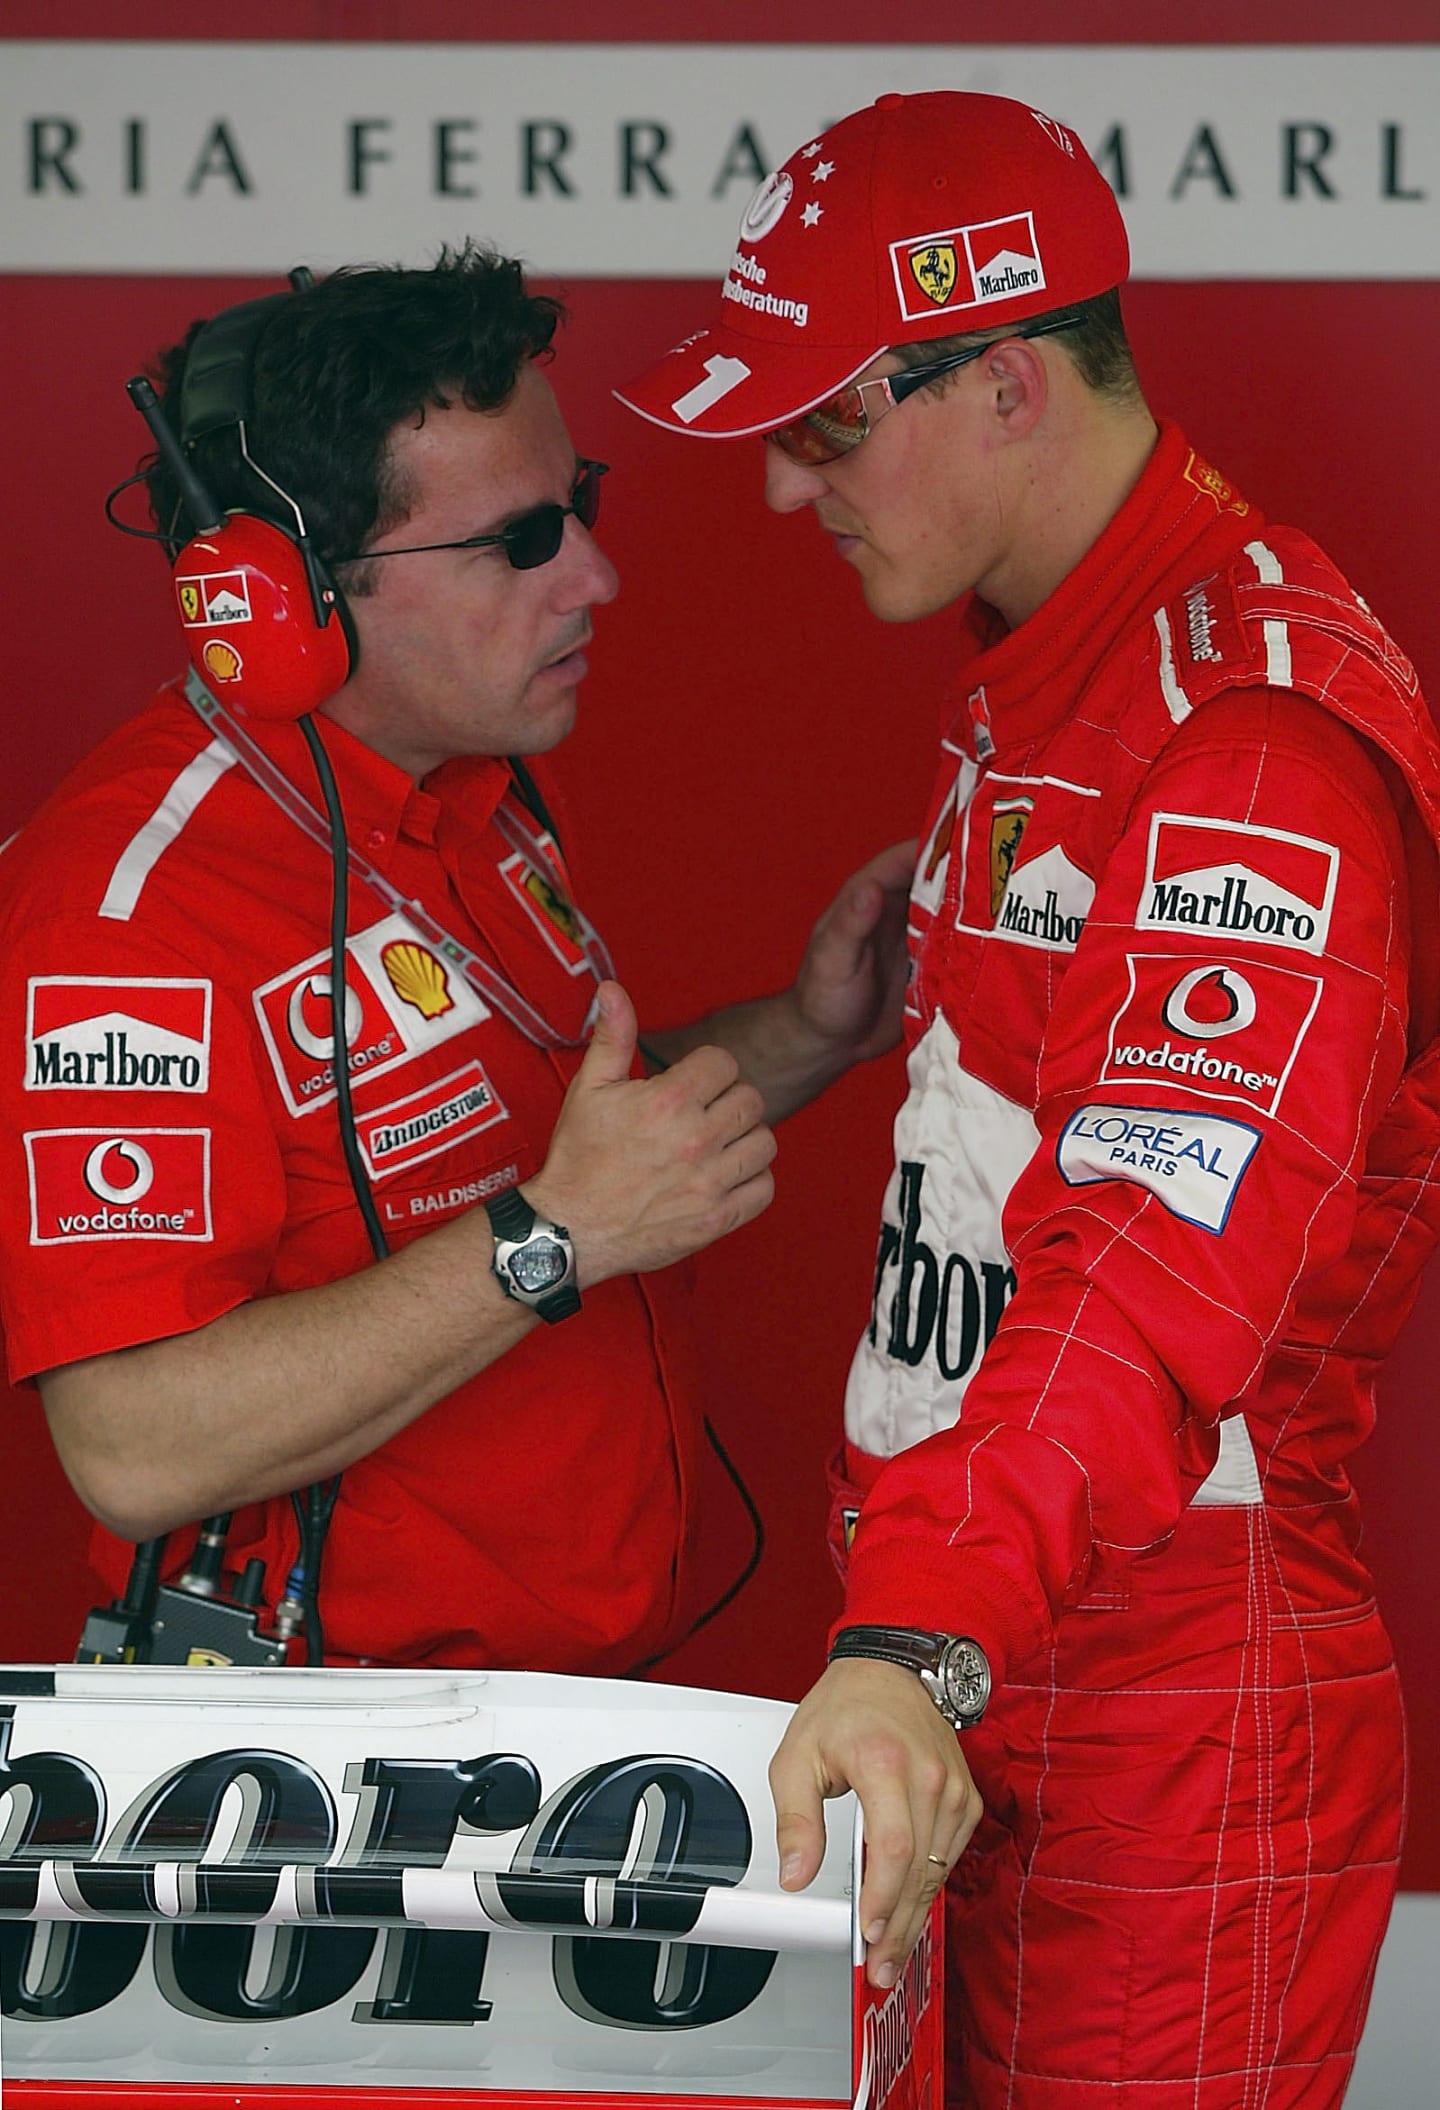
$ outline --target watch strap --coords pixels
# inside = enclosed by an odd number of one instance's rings
[[[536,1213],[517,1186],[511,1186],[495,1196],[487,1198],[483,1205],[496,1236],[507,1241],[520,1242],[529,1236],[536,1222]]]
[[[918,1629],[867,1625],[842,1629],[829,1650],[829,1661],[860,1658],[884,1661],[914,1672],[941,1715],[956,1728],[972,1728],[982,1719],[990,1696],[990,1673],[984,1650],[969,1637]],[[973,1701],[963,1703],[955,1693],[950,1678],[957,1658],[965,1659],[967,1675],[974,1678],[977,1688]]]
[[[934,1668],[951,1636],[927,1630],[877,1625],[862,1625],[842,1629],[831,1646],[828,1660],[851,1657],[865,1657],[891,1661],[913,1669]]]

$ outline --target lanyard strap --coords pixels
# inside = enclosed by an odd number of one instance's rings
[[[502,975],[452,934],[416,900],[406,897],[351,844],[346,842],[347,863],[351,873],[392,911],[401,914],[438,953],[463,974],[473,989],[534,1044],[550,1050],[585,1046],[595,1013],[592,1003],[578,1037],[561,1033]],[[325,820],[217,700],[192,666],[185,679],[186,699],[215,737],[228,747],[249,775],[305,834],[329,851],[330,839]],[[558,873],[545,860],[541,839],[501,802],[494,815],[498,830],[536,876],[551,886]],[[610,956],[597,931],[571,903],[581,949],[597,982],[614,974]]]

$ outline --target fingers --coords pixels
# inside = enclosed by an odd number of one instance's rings
[[[870,860],[859,875],[875,881],[888,893],[901,892],[908,894],[913,879],[919,851],[918,839],[912,838],[886,848]]]
[[[983,1807],[956,1738],[910,1670],[883,1662],[849,1658],[832,1664],[797,1710],[770,1771],[782,1861],[797,1855],[791,1888],[811,1879],[819,1864],[824,1838],[815,1831],[822,1797],[853,1788],[865,1815],[866,1861],[859,1901],[859,1927],[867,1947],[867,1977],[882,1990],[894,1984],[951,1866],[972,1834]]]
[[[600,1086],[623,1081],[630,1076],[636,1048],[638,1025],[633,1004],[620,984],[612,980],[600,982],[596,997],[597,1017],[579,1075],[587,1086]]]
[[[880,1841],[867,1823],[867,1862],[860,1903],[861,1928],[867,1943],[867,1977],[881,1989],[893,1985],[920,1935],[935,1901],[982,1815],[982,1802],[961,1759],[958,1772],[942,1768],[928,1779],[912,1774],[909,1838],[899,1824]]]
[[[864,936],[876,926],[892,902],[908,899],[919,844],[913,839],[890,847],[873,858],[848,881],[839,894],[835,906],[854,936]]]
[[[829,1789],[822,1772],[816,1773],[816,1755],[792,1726],[776,1753],[769,1768],[769,1782],[776,1813],[776,1840],[782,1889],[793,1890],[803,1889],[818,1873],[827,1845],[822,1803]]]

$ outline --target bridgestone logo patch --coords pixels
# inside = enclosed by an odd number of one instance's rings
[[[478,1062],[472,1062],[424,1089],[367,1114],[357,1123],[361,1148],[372,1177],[381,1178],[449,1150],[467,1138],[507,1118],[507,1112]]]

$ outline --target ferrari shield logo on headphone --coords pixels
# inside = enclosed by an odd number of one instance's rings
[[[227,572],[205,575],[189,574],[176,579],[176,588],[183,621],[188,626],[217,626],[223,624],[252,622],[253,616],[246,574],[241,569]]]
[[[922,293],[937,306],[945,306],[955,288],[958,274],[956,250],[952,242],[932,242],[912,251],[908,259],[910,270]]]

